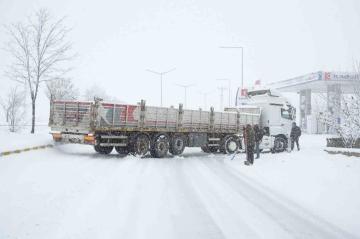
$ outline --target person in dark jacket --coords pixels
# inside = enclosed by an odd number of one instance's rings
[[[292,125],[291,134],[290,132],[291,144],[291,150],[295,149],[294,148],[294,142],[296,143],[298,151],[300,150],[299,143],[299,138],[301,135],[301,131],[300,127],[297,126],[295,122],[293,122]]]
[[[257,124],[255,125],[254,125],[255,141],[255,151],[257,156],[256,157],[257,160],[260,156],[260,149],[259,147],[263,137],[264,133],[262,129],[260,129],[260,128]]]
[[[247,124],[245,130],[245,141],[246,147],[247,161],[244,163],[247,165],[253,164],[254,162],[254,154],[255,138],[255,134],[253,129],[250,124]]]
[[[244,144],[244,148],[242,148],[246,151],[244,152],[247,152],[247,148],[246,150],[247,146],[247,143],[246,138],[247,140],[246,131],[246,126],[244,126],[243,129],[243,134]],[[246,161],[248,161],[248,156],[246,153]]]

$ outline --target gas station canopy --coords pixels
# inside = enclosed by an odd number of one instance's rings
[[[299,98],[300,107],[299,105],[300,113],[300,127],[310,133],[316,132],[319,133],[319,123],[316,115],[312,115],[311,98],[313,93],[327,93],[327,109],[322,109],[332,113],[337,118],[339,123],[341,122],[341,96],[343,94],[354,94],[360,87],[360,77],[359,73],[353,72],[329,72],[319,71],[290,79],[272,83],[267,86],[271,89],[275,89],[281,92],[290,92],[299,93],[300,99]],[[329,133],[333,133],[336,131],[327,127],[326,132]]]
[[[305,75],[273,83],[269,84],[268,86],[273,89],[284,92],[295,92],[299,93],[301,91],[310,89],[314,93],[327,93],[329,85],[330,86],[336,85],[340,87],[342,93],[349,94],[353,93],[356,86],[360,88],[360,77],[358,73],[350,72],[326,72],[320,71],[318,72],[312,73]]]

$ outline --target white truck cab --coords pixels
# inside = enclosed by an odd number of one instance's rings
[[[296,112],[295,108],[289,103],[287,99],[277,92],[270,89],[257,89],[255,90],[248,91],[246,96],[244,96],[237,100],[237,109],[241,111],[250,107],[259,107],[261,111],[260,122],[260,127],[264,129],[267,133],[264,137],[260,146],[261,149],[268,149],[274,152],[281,152],[287,150],[292,124],[295,120]]]

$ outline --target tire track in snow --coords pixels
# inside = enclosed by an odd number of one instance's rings
[[[213,179],[213,173],[196,160],[190,159],[187,163],[187,167],[186,172],[188,177],[200,196],[203,204],[206,208],[208,212],[214,219],[217,224],[222,230],[226,238],[261,238],[261,234],[251,223],[248,219],[247,214],[246,214],[249,210],[244,202],[239,204],[239,198],[221,182],[215,182]]]
[[[86,188],[70,202],[71,207],[67,208],[66,213],[59,223],[59,230],[55,231],[51,238],[90,238],[94,236],[97,238],[114,238],[118,232],[118,221],[122,221],[122,216],[125,212],[126,208],[122,207],[117,207],[119,200],[123,200],[130,197],[132,185],[136,182],[136,178],[141,172],[141,167],[135,162],[139,159],[134,158],[118,162],[115,165],[111,164],[107,165],[107,173],[96,179],[92,185],[86,185]],[[120,192],[124,195],[119,196]]]
[[[293,238],[286,233],[272,218],[264,217],[264,213],[255,206],[249,201],[244,199],[238,192],[234,191],[232,185],[231,186],[225,181],[214,176],[214,172],[204,165],[199,159],[196,159],[191,161],[192,166],[188,166],[194,171],[194,174],[199,175],[193,183],[197,185],[197,189],[202,196],[204,204],[207,206],[209,212],[213,214],[219,226],[221,227],[228,238]]]
[[[204,238],[209,239],[213,238],[220,239],[225,238],[224,234],[206,209],[201,199],[189,179],[187,174],[188,168],[186,165],[188,164],[187,159],[182,158],[169,160],[171,164],[167,164],[166,175],[164,179],[168,182],[167,190],[168,189],[167,193],[170,200],[173,200],[170,206],[171,216],[173,227],[174,238],[188,238],[199,239]]]
[[[250,180],[245,178],[241,173],[216,160],[206,159],[198,159],[202,164],[206,166],[209,170],[213,172],[213,175],[228,184],[236,192],[243,197],[246,201],[251,203],[263,212],[265,216],[269,217],[278,224],[290,235],[295,238],[324,238],[329,239],[334,238],[356,238],[356,237],[336,227],[317,217],[316,217],[299,206],[297,206],[293,203],[288,202],[269,190],[267,192],[263,189],[256,188]]]
[[[221,239],[225,238],[220,230],[205,209],[186,178],[183,171],[183,162],[175,159],[162,159],[158,160],[150,159],[144,159],[140,162],[147,165],[136,184],[137,189],[128,208],[127,222],[121,226],[119,232],[120,238],[154,238],[158,239],[163,238],[187,238],[191,239],[212,238]]]

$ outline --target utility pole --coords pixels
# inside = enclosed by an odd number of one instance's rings
[[[176,84],[178,86],[184,88],[184,108],[188,107],[187,106],[187,89],[195,84],[190,84],[186,85]]]
[[[241,46],[220,46],[220,48],[229,49],[241,49],[241,88],[242,90],[244,86],[243,81],[243,77],[244,73],[243,66],[244,60],[243,56],[244,48]]]
[[[223,93],[225,89],[226,91],[226,87],[218,87],[218,88],[220,91],[220,111],[223,111]]]
[[[219,81],[228,81],[228,107],[231,107],[231,80],[229,79],[223,78],[225,79],[216,79]]]
[[[163,75],[164,75],[170,72],[175,70],[177,68],[173,68],[173,69],[163,72],[159,72],[148,69],[146,71],[156,74],[160,76],[160,105],[163,106]]]
[[[207,110],[207,96],[212,92],[198,92],[203,95],[204,105],[204,110]]]

